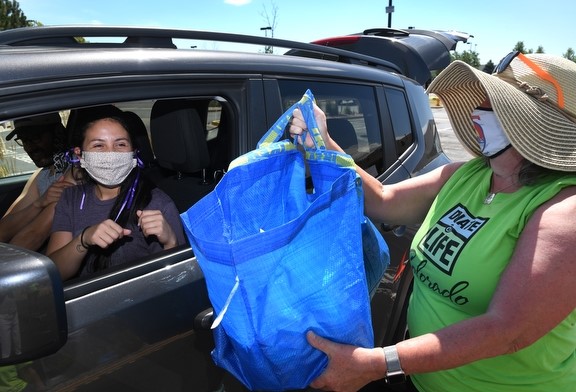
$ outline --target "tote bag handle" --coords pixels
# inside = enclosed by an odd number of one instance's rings
[[[314,149],[325,149],[325,145],[317,125],[314,115],[314,106],[313,108],[314,98],[313,93],[308,89],[300,100],[294,104],[281,115],[278,120],[274,123],[263,137],[259,140],[257,147],[259,148],[264,147],[274,142],[278,142],[283,135],[286,127],[292,119],[293,112],[297,107],[302,112],[306,125],[314,143]],[[303,134],[299,137],[303,138],[307,135]],[[312,149],[306,147],[304,143],[305,149]],[[298,141],[295,138],[295,143]]]

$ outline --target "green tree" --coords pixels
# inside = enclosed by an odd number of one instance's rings
[[[12,29],[14,28],[32,26],[36,25],[36,22],[28,20],[23,12],[20,8],[19,3],[15,0],[0,0],[0,30]]]
[[[489,60],[484,66],[482,70],[487,73],[490,74],[492,74],[494,70],[496,65],[491,61],[493,60]]]
[[[572,61],[576,62],[576,55],[573,49],[571,47],[569,48],[568,48],[566,52],[562,55],[563,57]]]
[[[531,53],[532,53],[532,50],[527,50],[523,41],[518,41],[514,47],[513,50],[518,51],[524,54]]]
[[[512,50],[516,50],[524,54],[540,53],[541,54],[545,53],[544,49],[541,45],[537,47],[536,51],[535,52],[532,48],[528,49],[527,49],[523,41],[518,41]]]
[[[454,53],[450,56],[452,57],[452,61],[455,60],[460,60],[476,68],[480,67],[480,62],[478,54],[478,52],[474,51],[466,51],[466,50],[461,53],[457,52],[452,52]]]

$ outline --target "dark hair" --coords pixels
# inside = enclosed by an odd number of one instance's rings
[[[518,175],[518,180],[520,185],[525,186],[534,185],[538,183],[539,181],[544,179],[550,175],[555,173],[559,173],[561,172],[551,169],[545,168],[534,163],[530,161],[525,158],[522,158]],[[490,168],[490,158],[484,157],[485,164]]]
[[[150,202],[152,198],[152,190],[154,186],[144,173],[143,174],[139,163],[130,173],[120,186],[120,191],[110,211],[108,218],[113,220],[124,228],[129,223],[137,224],[138,218],[135,211],[144,209]],[[127,120],[121,115],[115,115],[95,119],[85,124],[81,127],[81,131],[76,133],[75,146],[82,146],[86,135],[86,131],[98,121],[106,119],[120,124],[127,132],[131,143],[134,150],[137,155],[138,147],[136,144],[136,140]],[[94,271],[102,270],[108,267],[110,263],[110,256],[123,242],[118,242],[105,249],[90,249],[90,253],[94,254],[95,259],[94,266]],[[84,171],[82,180],[94,183],[94,180]],[[134,192],[132,201],[128,206],[129,192]]]
[[[519,171],[519,180],[520,184],[525,185],[533,185],[537,183],[551,174],[556,174],[562,172],[556,170],[545,168],[529,161],[525,158],[522,163],[521,167]]]
[[[55,153],[65,152],[67,148],[66,139],[66,129],[62,123],[57,123],[53,129],[53,141],[52,139],[54,151]]]

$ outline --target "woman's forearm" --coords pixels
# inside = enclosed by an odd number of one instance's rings
[[[6,214],[0,221],[0,242],[10,242],[16,235],[33,221],[43,210],[42,208],[38,207],[36,203],[32,203],[27,206],[19,210]]]
[[[403,369],[406,374],[411,374],[431,372],[449,369],[465,365],[475,361],[513,352],[519,349],[512,344],[518,340],[510,337],[514,334],[514,326],[502,325],[503,321],[488,314],[484,314],[452,325],[435,332],[416,337],[397,343],[396,345]]]
[[[59,269],[62,279],[66,280],[76,275],[80,267],[82,261],[86,255],[88,248],[81,241],[82,233],[75,237],[64,246],[54,251],[51,251],[48,255],[54,262]],[[56,233],[57,235],[61,233]]]
[[[27,249],[36,250],[40,249],[49,237],[53,219],[55,207],[56,203],[52,203],[45,208],[26,226],[14,235],[10,242],[12,244],[20,246]]]

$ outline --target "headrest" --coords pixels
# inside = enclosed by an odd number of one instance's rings
[[[154,162],[154,155],[146,126],[140,116],[131,111],[124,111],[123,116],[124,120],[127,122],[127,126],[130,128],[129,132],[132,136],[134,145],[138,148],[140,158],[143,162],[145,166],[147,166]]]
[[[67,129],[70,139],[70,145],[74,146],[79,144],[78,137],[79,139],[81,129],[87,124],[98,119],[106,117],[118,117],[122,115],[122,110],[115,106],[110,104],[76,109],[71,110],[67,125]]]
[[[327,126],[331,137],[337,142],[340,147],[345,148],[349,148],[358,144],[358,139],[354,127],[350,121],[346,119],[342,118],[331,118],[327,120]]]
[[[206,140],[205,127],[197,111],[192,106],[190,101],[182,100],[164,100],[155,102],[151,112],[151,135],[153,147],[159,166],[184,173],[192,173],[210,166],[210,159]]]

